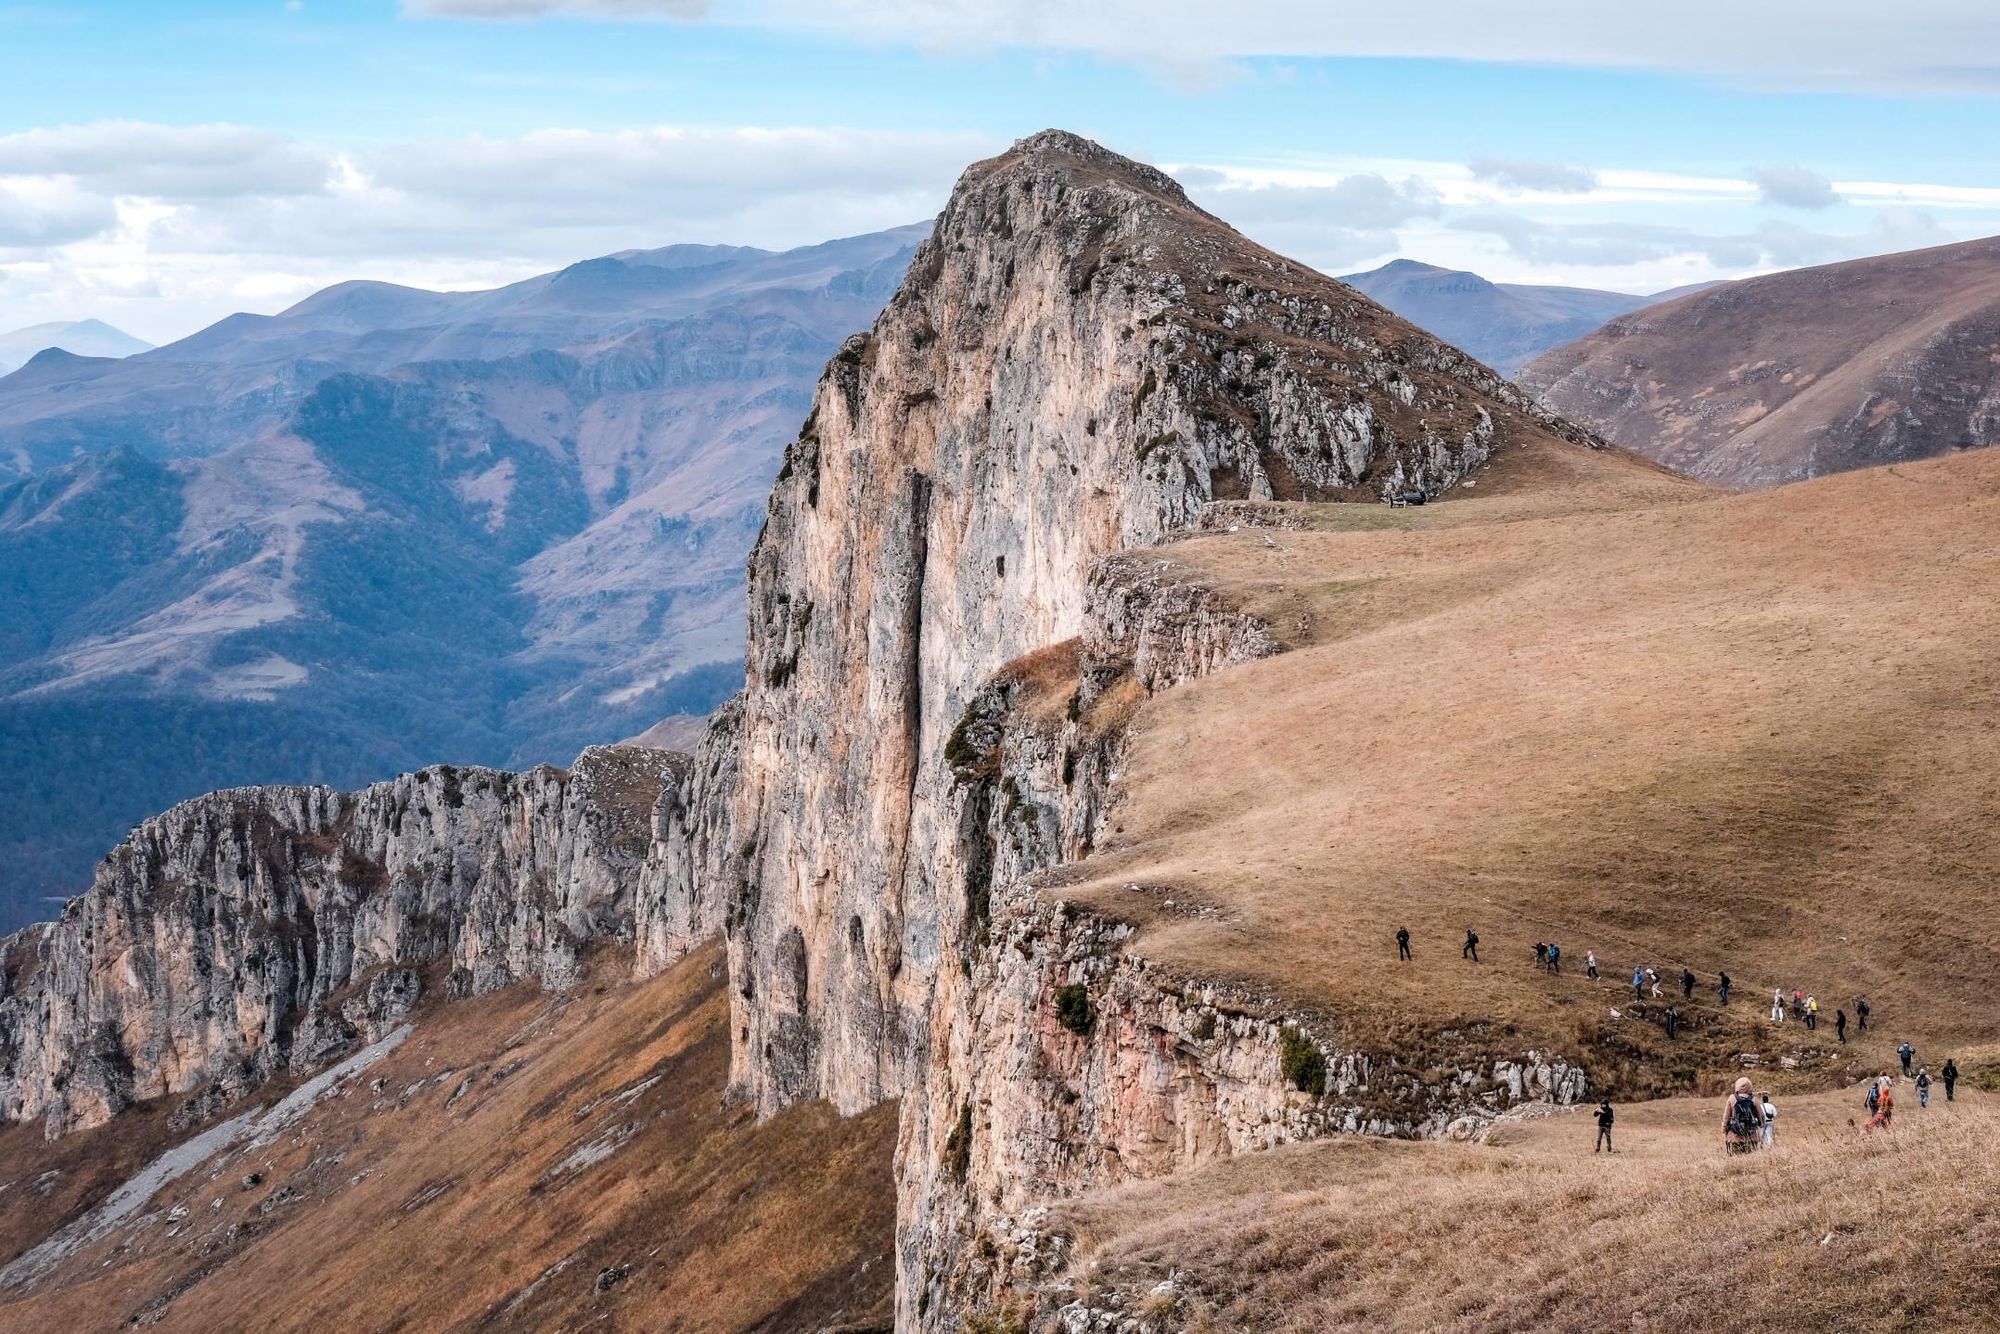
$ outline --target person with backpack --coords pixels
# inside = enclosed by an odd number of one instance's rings
[[[1879,1078],[1877,1095],[1873,1107],[1873,1115],[1866,1129],[1870,1130],[1891,1128],[1894,1104],[1891,1077],[1885,1074]]]
[[[1727,1006],[1732,985],[1732,981],[1727,972],[1720,973],[1718,990],[1720,1005]]]
[[[1944,1085],[1947,1103],[1955,1100],[1955,1086],[1959,1077],[1959,1072],[1954,1058],[1948,1058],[1941,1071],[1942,1081]]]
[[[1546,942],[1537,941],[1534,946],[1534,950],[1538,965],[1546,969],[1548,946]]]
[[[1469,926],[1466,931],[1465,943],[1462,949],[1462,960],[1469,957],[1473,962],[1478,963],[1478,949],[1479,937]]]
[[[1848,1022],[1845,1009],[1836,1009],[1836,1032],[1838,1041],[1842,1044],[1847,1042],[1846,1033]]]
[[[1878,1109],[1882,1086],[1882,1081],[1871,1078],[1868,1082],[1865,1097],[1865,1105],[1871,1119]]]
[[[1805,1021],[1808,1031],[1816,1031],[1818,1004],[1815,996],[1808,996],[1805,1003]]]
[[[1749,1077],[1739,1077],[1726,1103],[1722,1132],[1727,1153],[1738,1154],[1754,1151],[1763,1140],[1763,1119],[1761,1109],[1751,1092]]]
[[[1770,1014],[1771,1023],[1782,1025],[1785,1015],[1785,1006],[1782,988],[1774,988]]]
[[[1658,1000],[1663,997],[1660,985],[1660,978],[1656,969],[1648,967],[1645,971],[1651,997]]]
[[[1594,982],[1599,979],[1599,969],[1593,949],[1587,949],[1585,963],[1587,977]]]
[[[1644,972],[1643,967],[1636,967],[1632,976],[1632,984],[1634,991],[1635,1003],[1643,1000]]]
[[[1775,1124],[1778,1112],[1767,1091],[1761,1096],[1762,1134],[1762,1146],[1767,1149],[1774,1148],[1775,1136]]]
[[[1691,1001],[1696,983],[1695,974],[1689,969],[1685,967],[1681,976],[1682,988],[1682,999]]]
[[[1547,969],[1551,974],[1560,974],[1560,946],[1552,941],[1548,947],[1546,963]]]
[[[1915,1052],[1913,1045],[1906,1040],[1896,1048],[1901,1065],[1902,1072],[1905,1078],[1910,1077],[1912,1064]]]
[[[1870,1007],[1865,997],[1856,996],[1854,1004],[1859,1032],[1868,1032]]]
[[[1412,959],[1410,944],[1410,933],[1406,927],[1399,927],[1395,935],[1399,951],[1399,961],[1408,961]]]
[[[1593,1151],[1615,1152],[1612,1146],[1612,1129],[1614,1118],[1613,1108],[1609,1100],[1605,1099],[1601,1103],[1596,1115],[1597,1131],[1596,1145]]]
[[[1672,1040],[1676,1038],[1680,1019],[1680,1015],[1677,1004],[1670,1002],[1665,1013],[1665,1028],[1667,1039]]]
[[[1932,1082],[1926,1068],[1920,1066],[1915,1081],[1920,1110],[1927,1108],[1929,1094]]]

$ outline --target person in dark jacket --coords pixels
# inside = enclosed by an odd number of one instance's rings
[[[1691,1001],[1696,983],[1695,975],[1691,970],[1684,967],[1681,979],[1683,999]]]
[[[1466,931],[1465,943],[1462,949],[1462,959],[1469,958],[1474,962],[1478,962],[1478,949],[1479,937],[1469,926]]]
[[[1677,1038],[1677,1031],[1680,1020],[1680,1013],[1676,1004],[1670,1002],[1665,1013],[1665,1025],[1666,1035],[1670,1040]]]
[[[1846,1033],[1848,1022],[1846,1013],[1844,1009],[1837,1009],[1835,1023],[1837,1038],[1840,1043],[1846,1044]]]
[[[1534,946],[1534,951],[1538,966],[1546,969],[1548,946],[1545,942],[1537,941]]]
[[[1854,1004],[1856,1015],[1858,1030],[1862,1032],[1868,1032],[1870,1007],[1865,997],[1857,997]]]
[[[1597,1132],[1596,1146],[1593,1151],[1615,1152],[1612,1145],[1612,1130],[1614,1115],[1611,1103],[1607,1099],[1602,1101],[1596,1114]]]
[[[1410,946],[1410,933],[1406,927],[1398,928],[1395,936],[1399,951],[1399,960],[1410,960],[1412,956]]]
[[[1948,1058],[1941,1070],[1941,1078],[1944,1085],[1947,1103],[1953,1101],[1955,1097],[1955,1086],[1959,1077],[1959,1071],[1954,1058]]]
[[[1729,1003],[1729,995],[1732,985],[1732,981],[1726,972],[1725,972],[1720,974],[1718,992],[1720,1003],[1725,1006]]]

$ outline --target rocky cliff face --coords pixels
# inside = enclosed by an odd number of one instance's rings
[[[1204,503],[1220,498],[1365,498],[1396,488],[1444,489],[1509,442],[1562,428],[1485,368],[1394,318],[1345,287],[1257,247],[1190,204],[1169,177],[1054,131],[969,170],[873,332],[849,341],[822,379],[806,429],[788,452],[750,568],[750,630],[734,828],[740,831],[732,936],[740,1083],[764,1110],[822,1094],[850,1112],[907,1090],[922,1067],[938,968],[968,927],[946,742],[974,695],[1001,664],[1081,634],[1090,572],[1099,558],[1192,525]]]
[[[633,888],[652,841],[649,821],[663,788],[685,768],[685,758],[630,747],[588,750],[568,772],[545,767],[521,774],[440,765],[350,794],[321,787],[230,789],[188,802],[142,824],[101,864],[93,886],[58,919],[0,941],[0,1113],[9,1119],[43,1118],[50,1133],[102,1121],[136,1100],[203,1087],[199,1108],[216,1105],[275,1074],[310,1068],[392,1028],[428,989],[475,995],[524,979],[563,989],[578,977],[578,954],[593,939],[632,932]]]

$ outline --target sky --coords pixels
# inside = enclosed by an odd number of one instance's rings
[[[1346,3],[1178,0],[181,0],[172,3],[0,0],[0,328],[95,317],[160,343],[238,310],[274,313],[330,282],[365,277],[437,288],[488,287],[614,250],[691,241],[786,247],[906,223],[935,213],[963,166],[1045,126],[1069,128],[1174,172],[1197,201],[1263,243],[1335,274],[1409,257],[1511,280],[1640,292],[2000,233],[2000,7],[1989,0],[1683,0]]]

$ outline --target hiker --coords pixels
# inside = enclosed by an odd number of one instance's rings
[[[1954,1058],[1948,1058],[1941,1071],[1947,1103],[1955,1100],[1955,1086],[1958,1080],[1959,1074]]]
[[[1553,942],[1549,944],[1547,956],[1547,969],[1551,974],[1560,974],[1560,946]]]
[[[1644,969],[1636,966],[1632,978],[1632,983],[1636,1002],[1643,1000]]]
[[[1846,1033],[1848,1022],[1845,1009],[1837,1009],[1835,1022],[1837,1038],[1842,1045],[1847,1042]]]
[[[1805,1017],[1806,1025],[1809,1031],[1816,1031],[1816,1027],[1818,1008],[1816,997],[1808,995],[1805,1005]]]
[[[1645,971],[1651,997],[1657,999],[1662,998],[1663,994],[1660,987],[1660,980],[1658,971],[1648,966]]]
[[[1790,1003],[1792,1015],[1796,1019],[1803,1020],[1805,1016],[1804,995],[1796,988],[1792,994]]]
[[[1873,1104],[1873,1114],[1866,1129],[1890,1129],[1893,1113],[1894,1101],[1891,1078],[1886,1073],[1879,1077],[1876,1099]]]
[[[1599,979],[1599,972],[1594,950],[1587,950],[1585,964],[1587,977],[1594,981]]]
[[[1782,1025],[1785,1015],[1785,1007],[1782,988],[1774,988],[1770,1014],[1771,1022]]]
[[[1871,1078],[1868,1083],[1865,1098],[1866,1109],[1872,1119],[1878,1109],[1882,1086],[1881,1081]]]
[[[1859,1031],[1868,1031],[1870,1007],[1865,998],[1857,996],[1854,1003]]]
[[[1691,1001],[1696,983],[1696,977],[1692,971],[1684,967],[1681,978],[1683,999]]]
[[[1469,957],[1473,962],[1478,963],[1478,949],[1479,937],[1469,926],[1466,931],[1465,943],[1462,949],[1462,959]]]
[[[1726,1007],[1729,1002],[1729,995],[1732,985],[1732,981],[1727,973],[1723,972],[1719,979],[1718,992],[1720,1004]]]
[[[1751,1082],[1748,1077],[1739,1077],[1725,1107],[1725,1116],[1722,1129],[1726,1150],[1733,1154],[1746,1153],[1754,1150],[1762,1140],[1763,1126],[1762,1112],[1750,1090]]]
[[[1546,968],[1548,949],[1547,943],[1538,940],[1534,946],[1534,950],[1538,965]]]
[[[1775,1131],[1775,1124],[1778,1112],[1767,1091],[1761,1097],[1762,1131],[1762,1146],[1768,1149],[1774,1147]]]
[[[1910,1076],[1912,1063],[1915,1053],[1914,1047],[1907,1040],[1898,1045],[1896,1050],[1901,1064],[1902,1073],[1906,1078]]]
[[[1927,1108],[1929,1094],[1932,1082],[1926,1068],[1920,1066],[1915,1082],[1920,1110]]]
[[[1670,1002],[1665,1013],[1665,1022],[1666,1036],[1671,1040],[1676,1038],[1680,1017],[1677,1005]]]
[[[1596,1144],[1593,1151],[1615,1152],[1612,1146],[1612,1129],[1614,1118],[1613,1108],[1609,1100],[1605,1099],[1601,1103],[1596,1115],[1597,1131]]]
[[[1411,960],[1412,956],[1410,946],[1410,934],[1406,926],[1398,929],[1395,936],[1399,951],[1399,961]]]

